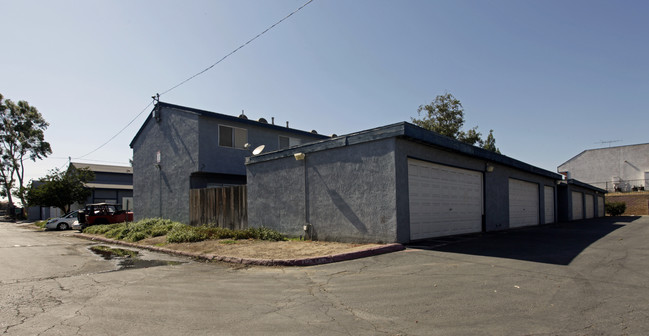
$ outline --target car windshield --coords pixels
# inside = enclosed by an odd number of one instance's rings
[[[64,218],[68,218],[77,217],[77,211],[74,211],[64,216]]]

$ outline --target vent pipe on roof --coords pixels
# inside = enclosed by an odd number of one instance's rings
[[[274,117],[271,117],[272,123],[272,125],[276,125],[274,123]]]
[[[289,121],[286,121],[286,127],[289,128]]]

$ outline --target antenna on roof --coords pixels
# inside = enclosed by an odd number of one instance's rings
[[[605,141],[601,140],[597,143],[602,144],[608,144],[608,147],[611,147],[611,144],[616,142],[620,142],[623,140],[609,140]]]

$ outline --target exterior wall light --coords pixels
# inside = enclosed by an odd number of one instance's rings
[[[492,164],[488,163],[486,165],[486,172],[491,173],[493,172],[495,167]]]
[[[296,160],[300,161],[305,159],[305,154],[300,152],[301,153],[295,153],[294,156],[295,160]]]

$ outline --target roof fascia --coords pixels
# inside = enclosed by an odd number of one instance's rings
[[[455,152],[508,166],[557,180],[562,179],[562,175],[539,168],[503,155],[488,150],[463,143],[459,141],[406,122],[398,123],[341,136],[335,138],[298,146],[283,150],[266,153],[246,158],[246,165],[290,156],[299,152],[307,154],[313,152],[350,145],[396,137]]]

